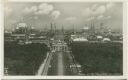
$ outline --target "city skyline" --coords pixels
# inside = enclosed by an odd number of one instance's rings
[[[123,49],[124,36],[122,32],[123,26],[123,3],[119,2],[109,3],[111,2],[95,2],[91,3],[87,2],[47,2],[23,2],[21,3],[17,2],[5,3],[4,24],[4,70],[3,74],[6,76],[119,76],[123,75],[123,58],[124,54]]]
[[[86,25],[88,26],[93,19],[95,26],[95,27],[99,27],[100,23],[104,23],[104,25],[106,25],[111,29],[118,30],[122,31],[123,21],[123,13],[122,3],[112,3],[106,2],[108,3],[102,2],[104,3],[98,3],[92,2],[94,3],[86,3],[88,2],[83,3],[79,2],[80,3],[66,2],[58,3],[54,2],[46,3],[23,3],[14,2],[10,3],[7,3],[5,6],[5,29],[12,29],[16,23],[20,22],[24,22],[30,25],[36,27],[34,28],[39,29],[50,28],[50,23],[53,22],[55,23],[57,28],[62,28],[63,25],[64,27],[64,29],[72,29],[74,24],[75,29],[80,29],[84,27]],[[115,10],[115,12],[112,11]]]

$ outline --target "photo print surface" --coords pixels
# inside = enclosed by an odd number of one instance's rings
[[[123,26],[123,2],[58,2],[60,3],[54,2],[6,2],[4,8],[4,75],[7,76],[21,75],[26,75],[53,76],[92,76],[108,76],[123,75],[123,30],[122,32]]]

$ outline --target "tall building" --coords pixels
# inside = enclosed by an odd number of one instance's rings
[[[62,29],[61,29],[63,36],[64,34],[64,28],[62,24]]]
[[[15,40],[20,40],[27,41],[28,39],[29,34],[29,30],[27,24],[25,23],[18,23],[13,33],[12,34],[12,38]]]
[[[90,32],[91,34],[95,34],[95,26],[93,20],[90,25]]]
[[[51,22],[51,33],[53,33],[53,24]]]
[[[15,29],[14,33],[19,34],[25,34],[27,31],[27,24],[25,23],[21,23],[17,24],[17,25]]]

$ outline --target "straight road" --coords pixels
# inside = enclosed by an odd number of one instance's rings
[[[72,62],[74,61],[70,59],[73,59],[69,57],[71,57],[69,53],[60,51],[54,53],[50,64],[51,66],[48,71],[48,75],[56,75],[60,76],[65,75],[63,76],[69,75],[67,76],[72,75],[76,75],[79,73],[75,71],[77,71],[76,68],[72,68],[71,65],[75,63]]]
[[[58,55],[58,73],[57,71],[58,75],[64,75],[64,66],[63,61],[64,63],[63,58],[63,54],[64,53],[60,52],[56,55]]]

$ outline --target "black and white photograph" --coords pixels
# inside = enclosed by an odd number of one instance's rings
[[[1,79],[4,80],[128,80],[126,79]]]
[[[4,66],[3,71],[4,76],[119,76],[123,75],[123,2],[105,2],[100,2],[6,2],[4,5],[4,42]]]

